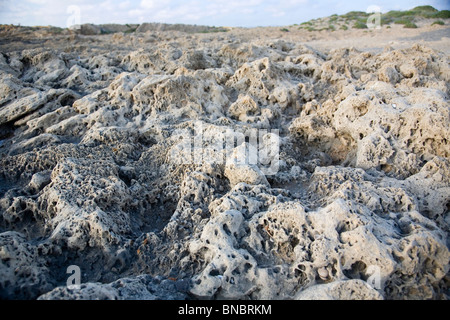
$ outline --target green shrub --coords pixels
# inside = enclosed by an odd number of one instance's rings
[[[408,22],[404,24],[404,28],[417,28],[418,26],[414,23],[412,21],[408,21]]]
[[[447,19],[449,19],[450,17],[450,10],[442,10],[438,12],[437,12],[432,15],[432,18]]]
[[[416,13],[412,11],[400,11],[392,10],[382,15],[387,19],[391,19],[402,18],[408,16],[412,16],[416,15]]]
[[[371,14],[365,13],[367,12],[357,11],[351,11],[346,14],[342,15],[343,18],[351,20],[355,20],[362,17],[366,17],[366,18]]]
[[[407,18],[404,18],[395,20],[394,21],[395,24],[400,24],[404,25],[410,23],[412,23],[412,20]]]
[[[338,18],[339,17],[335,14],[331,16],[329,21],[332,22],[336,22]]]
[[[360,17],[362,18],[358,18],[357,21],[358,22],[366,24],[367,22],[367,18],[365,17]]]
[[[381,25],[388,25],[392,23],[401,24],[406,28],[417,28],[417,25],[414,23],[418,17],[441,19],[450,19],[450,10],[442,10],[440,11],[429,5],[418,6],[410,10],[402,11],[396,10],[392,10],[381,15]],[[322,21],[319,19],[314,19],[300,24],[300,26],[309,31],[313,31],[328,30],[332,31],[336,30],[333,24],[341,22],[347,26],[342,25],[338,28],[342,30],[347,30],[349,25],[353,24],[353,28],[358,29],[368,29],[367,24],[367,19],[371,14],[361,11],[351,11],[342,15],[333,14],[328,18],[329,25],[327,28],[323,28],[319,30],[314,28],[314,21]],[[439,20],[440,21],[432,24],[445,25],[444,21]]]
[[[211,27],[205,27],[207,28],[202,30],[196,31],[193,32],[196,33],[202,33],[204,34],[213,33],[228,32],[229,30],[225,28],[221,27],[217,27],[213,26]]]
[[[366,29],[368,28],[366,24],[367,23],[363,23],[359,21],[358,21],[354,23],[353,28],[360,29]]]
[[[410,17],[414,17],[418,16],[428,18],[436,18],[445,19],[450,18],[450,10],[443,10],[439,11],[431,6],[419,6],[407,11],[399,11],[393,10],[383,14],[384,20],[390,20],[400,18]]]
[[[429,5],[424,5],[426,6],[418,6],[410,10],[411,11],[421,13],[431,13],[438,12],[438,10],[433,7]]]
[[[381,25],[388,25],[394,21],[395,20],[391,17],[383,15],[381,15]]]
[[[445,25],[444,21],[440,20],[436,20],[438,21],[435,21],[431,24],[434,25]]]
[[[62,33],[63,29],[64,28],[56,27],[50,27],[50,32],[55,33],[53,34],[58,34]]]
[[[124,32],[124,33],[128,34],[132,33],[136,31],[137,27],[132,27],[128,24],[125,25],[129,28],[129,29]]]
[[[280,28],[280,31],[284,32],[288,32],[290,31],[286,28],[282,28],[281,30]]]

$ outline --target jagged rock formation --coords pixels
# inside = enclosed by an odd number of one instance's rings
[[[388,48],[377,54],[349,48],[320,52],[303,44],[263,38],[249,43],[232,34],[186,36],[168,30],[164,33],[118,34],[73,40],[78,46],[3,52],[0,57],[0,298],[53,299],[170,299],[197,298],[280,299],[435,299],[448,298],[450,178],[449,56],[418,44],[403,50]],[[75,288],[66,287],[68,265],[80,266],[82,284]],[[260,154],[256,162],[238,161],[259,153],[261,146],[277,145],[276,154]],[[230,138],[232,148],[222,148]]]

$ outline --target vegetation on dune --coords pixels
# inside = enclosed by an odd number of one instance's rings
[[[391,28],[391,25],[403,25],[404,28],[418,28],[418,26],[424,25],[423,19],[430,19],[431,21],[424,23],[429,26],[432,25],[443,26],[447,25],[446,19],[450,19],[450,10],[438,10],[428,4],[423,6],[418,6],[412,9],[403,11],[393,10],[381,14],[379,22],[385,28]],[[361,11],[351,11],[342,15],[334,14],[328,17],[314,19],[287,27],[283,27],[278,30],[285,32],[296,30],[296,29],[310,31],[323,31],[332,32],[338,30],[345,31],[351,29],[369,29],[368,20],[373,13],[369,13]],[[111,34],[121,32],[128,34],[139,32],[142,25],[136,24],[114,25],[97,25],[85,24],[89,30],[95,31],[94,34]],[[167,24],[164,30],[180,30],[189,33],[211,33],[226,32],[230,29],[223,27],[174,24]],[[74,31],[67,30],[69,29],[50,26],[38,26],[32,27],[8,25],[4,25],[0,24],[0,31],[5,31],[19,27],[23,30],[31,32],[38,31],[44,34],[52,34],[54,35],[67,34]],[[82,30],[80,34],[85,34]]]
[[[391,24],[399,24],[404,26],[404,28],[418,28],[417,22],[422,18],[429,19],[441,19],[432,22],[432,25],[445,25],[445,23],[442,19],[450,19],[450,10],[442,10],[440,11],[429,5],[425,5],[423,6],[418,6],[410,10],[401,11],[397,10],[393,10],[381,14],[381,25],[389,29]],[[368,29],[367,20],[371,15],[371,13],[360,11],[351,11],[342,15],[334,14],[327,18],[315,19],[301,23],[299,29],[304,29],[308,31],[319,31],[323,30],[334,31],[338,29],[341,30],[348,30],[349,28],[358,29]]]
[[[358,29],[366,29],[368,28],[366,23],[360,21],[356,21],[353,25],[353,28]]]
[[[433,18],[448,19],[450,19],[450,10],[442,10],[438,12],[437,11],[434,15],[433,13]]]
[[[438,21],[435,21],[431,24],[434,25],[445,25],[444,21],[440,20],[436,20]]]

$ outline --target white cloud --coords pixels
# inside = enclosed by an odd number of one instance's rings
[[[283,10],[278,9],[280,8],[269,7],[264,10],[270,13],[272,17],[281,17],[286,15],[286,12]]]
[[[102,10],[106,9],[110,10],[115,6],[113,2],[111,0],[107,0],[102,2],[98,5],[102,8]]]
[[[46,4],[47,1],[43,0],[27,0],[27,2],[37,4],[42,4],[40,5]]]
[[[160,9],[168,6],[171,2],[171,0],[141,0],[140,5],[143,9]]]
[[[280,0],[279,2],[280,6],[287,7],[291,7],[295,6],[304,5],[308,3],[308,0]]]
[[[119,9],[123,10],[129,8],[131,4],[131,2],[129,1],[124,1],[120,3],[119,2],[118,8],[119,6]]]

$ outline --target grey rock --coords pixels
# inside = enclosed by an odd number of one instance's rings
[[[0,55],[0,297],[7,299],[335,299],[448,299],[450,178],[448,56],[421,45],[372,53],[342,48],[323,53],[294,41],[264,34],[256,39],[252,30],[234,30],[221,34],[207,34],[216,29],[187,25],[141,24],[134,32],[115,25],[82,25],[81,34],[66,33],[47,40],[45,49],[18,40]],[[68,266],[75,265],[81,269],[81,284],[67,287]]]
[[[147,275],[140,275],[138,276],[122,278],[108,284],[94,283],[83,283],[83,284],[58,287],[49,292],[38,297],[38,300],[184,300],[188,297],[178,290],[173,282],[169,282],[169,285]]]

